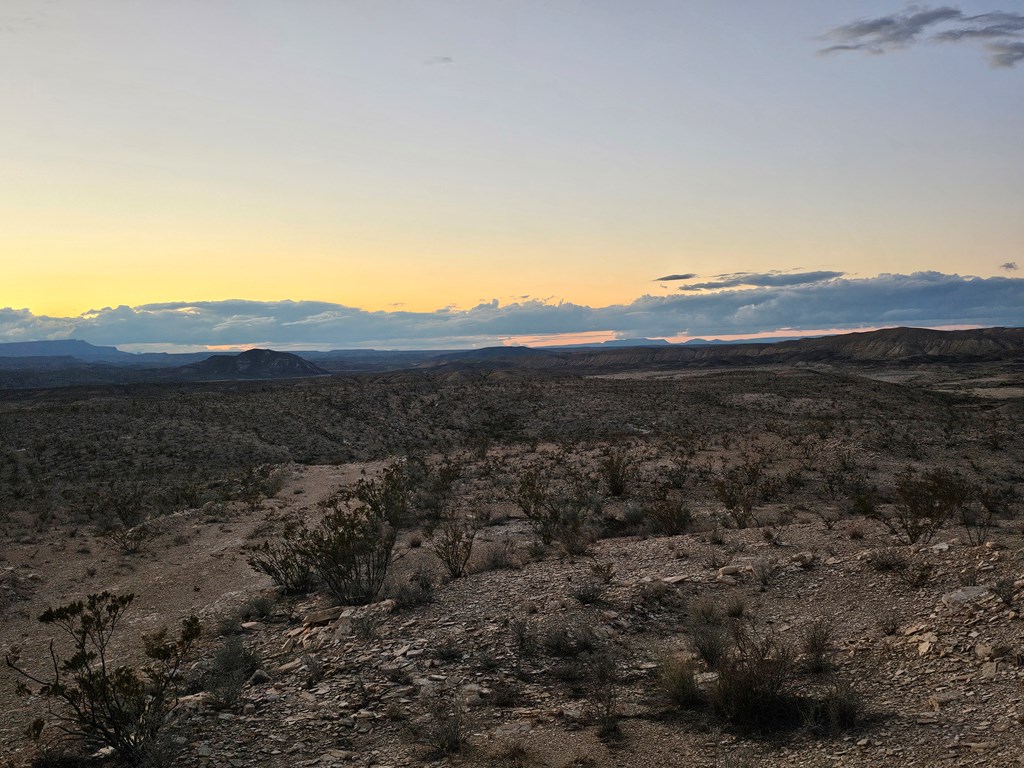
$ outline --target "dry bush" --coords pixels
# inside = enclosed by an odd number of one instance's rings
[[[605,483],[610,496],[617,497],[624,496],[633,477],[634,458],[627,451],[610,449],[600,463],[601,476]]]
[[[839,681],[833,684],[821,699],[802,702],[804,724],[813,732],[820,735],[831,736],[858,726],[864,718],[864,703],[859,693],[847,683]]]
[[[716,713],[738,726],[760,730],[772,730],[789,725],[794,715],[794,704],[786,689],[794,674],[793,654],[790,648],[769,635],[760,637],[748,631],[736,628],[732,651],[717,663],[719,677],[710,692],[710,703]]]
[[[452,578],[459,578],[466,574],[466,567],[471,557],[474,541],[477,534],[477,529],[473,522],[465,517],[454,513],[449,513],[444,516],[438,528],[435,539],[431,543],[431,547]]]
[[[71,640],[72,654],[63,658],[57,653],[54,640],[50,641],[51,675],[41,678],[18,666],[16,660],[6,656],[6,664],[26,681],[38,685],[35,693],[54,705],[55,726],[64,733],[82,740],[92,748],[109,747],[120,757],[130,763],[140,760],[156,742],[158,734],[175,704],[182,663],[200,635],[199,620],[193,616],[183,621],[178,639],[169,639],[166,629],[143,638],[144,652],[149,661],[144,667],[115,666],[108,649],[122,617],[135,598],[132,594],[119,595],[103,592],[58,608],[50,608],[39,617],[40,622],[55,627]],[[29,696],[29,687],[22,681],[18,691]],[[42,721],[37,721],[36,729],[42,731]]]
[[[1007,608],[1012,608],[1016,591],[1014,577],[1004,577],[997,580],[994,584],[990,586],[990,590],[1000,599]]]
[[[671,703],[678,707],[689,707],[702,702],[702,695],[696,682],[694,665],[687,659],[673,657],[664,661],[659,670],[659,681],[663,691]]]
[[[280,541],[273,544],[266,542],[250,551],[247,561],[251,567],[269,576],[277,587],[286,594],[305,594],[314,588],[316,581],[312,562],[305,552],[304,545],[307,532],[293,523],[285,527]]]
[[[446,697],[438,696],[432,701],[424,714],[413,724],[414,734],[417,741],[430,747],[436,755],[445,756],[456,754],[462,750],[468,739],[467,726],[464,708],[456,693]]]
[[[310,564],[327,591],[341,604],[365,604],[373,601],[384,583],[391,561],[396,535],[395,530],[381,513],[370,507],[355,510],[347,509],[341,497],[335,496],[321,504],[327,511],[317,528],[303,531],[300,547],[300,551]]]
[[[833,652],[832,642],[833,638],[833,630],[831,625],[827,620],[819,619],[808,626],[803,635],[801,649],[805,658],[805,665],[808,671],[815,674],[819,674],[829,671],[832,667],[831,659]]]
[[[241,639],[236,636],[230,636],[225,639],[212,658],[202,678],[203,689],[208,693],[211,705],[216,709],[226,709],[235,706],[246,682],[259,666],[259,659],[257,655],[244,647]]]
[[[693,523],[693,513],[683,502],[661,499],[650,504],[644,510],[647,523],[654,532],[662,535],[671,536],[685,534],[691,530]]]
[[[895,502],[887,513],[876,510],[870,515],[879,520],[895,535],[908,544],[920,543],[927,544],[950,519],[958,516],[970,501],[971,493],[963,478],[945,469],[934,469],[919,477],[912,469],[907,469],[898,478],[895,490]]]
[[[434,593],[433,579],[427,571],[420,569],[413,573],[407,581],[401,583],[391,590],[391,597],[395,600],[397,609],[408,609],[428,604],[433,601]]]

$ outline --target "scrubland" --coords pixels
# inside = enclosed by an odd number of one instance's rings
[[[0,758],[14,765],[361,765],[956,765],[1018,765],[1024,746],[1024,536],[1019,515],[1024,482],[1021,376],[1013,370],[982,368],[853,369],[780,367],[583,378],[511,371],[405,373],[270,383],[163,385],[7,392],[0,404],[0,640],[9,660],[0,677]],[[130,605],[94,598],[96,613],[119,619],[102,643],[110,680],[94,674],[96,663],[62,666],[98,637],[87,605],[59,611],[103,592],[135,596]],[[141,640],[166,625],[162,644]],[[116,738],[99,726],[113,720]]]

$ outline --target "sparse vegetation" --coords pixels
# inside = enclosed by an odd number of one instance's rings
[[[624,739],[641,763],[649,754],[634,733],[671,734],[688,758],[710,737],[765,763],[793,737],[810,762],[832,748],[873,755],[877,721],[888,717],[897,693],[931,710],[962,740],[962,707],[972,705],[1014,747],[1013,710],[977,695],[929,700],[934,692],[999,690],[1016,675],[1020,527],[1010,523],[1017,509],[1023,441],[1011,428],[1018,404],[1014,399],[989,402],[839,371],[739,369],[660,379],[562,378],[508,372],[446,371],[250,385],[206,385],[203,390],[77,396],[73,407],[48,394],[12,395],[0,406],[0,423],[13,438],[0,448],[0,527],[4,532],[0,595],[8,642],[23,643],[21,667],[40,669],[39,651],[18,621],[26,597],[46,595],[59,563],[90,583],[159,584],[136,619],[147,626],[178,605],[198,605],[210,640],[191,652],[203,659],[179,677],[193,694],[160,730],[181,764],[221,737],[244,760],[269,731],[306,742],[305,753],[347,763],[356,754],[409,763],[455,753],[468,766],[494,759],[516,720],[543,720],[546,733],[508,763],[563,764],[586,746],[599,766],[617,758],[612,743],[593,751],[593,739]],[[245,495],[235,480],[263,464],[284,484]],[[150,532],[142,557],[125,557],[115,540],[140,525]],[[889,733],[884,744],[921,763],[934,756],[918,743],[897,743]],[[36,697],[12,709],[21,728],[47,701]],[[1000,411],[999,451],[992,451],[987,409]],[[852,727],[871,740],[866,746],[833,739]],[[130,664],[139,650],[116,641],[118,663]],[[319,728],[306,719],[329,700],[332,712]],[[916,738],[935,729],[905,721]],[[18,415],[30,409],[48,431]],[[952,667],[978,674],[953,680]],[[550,742],[567,750],[552,761]],[[252,678],[259,657],[268,665]]]

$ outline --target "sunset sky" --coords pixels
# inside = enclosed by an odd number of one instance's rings
[[[72,337],[142,349],[229,345],[422,347],[640,335],[677,338],[907,325],[1024,325],[1024,71],[1024,15],[1018,3],[967,2],[931,7],[870,0],[637,0],[133,0],[5,0],[0,9],[0,324],[0,341]]]

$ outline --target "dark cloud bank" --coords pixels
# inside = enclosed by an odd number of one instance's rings
[[[833,43],[819,52],[825,54],[852,51],[879,54],[906,48],[922,41],[937,43],[980,43],[988,53],[991,66],[999,68],[1012,67],[1024,59],[1024,14],[999,11],[970,15],[953,6],[934,8],[910,6],[906,12],[855,21],[835,28],[823,37]]]
[[[887,274],[865,279],[840,278],[708,293],[641,297],[628,304],[596,308],[569,303],[551,304],[534,300],[501,306],[496,300],[466,310],[444,309],[432,312],[369,311],[326,302],[302,301],[258,302],[253,301],[177,302],[96,310],[74,318],[39,317],[28,310],[0,309],[0,341],[16,341],[53,338],[79,338],[98,344],[231,345],[267,344],[285,346],[412,348],[455,348],[497,343],[508,336],[611,331],[625,337],[748,334],[777,330],[852,329],[875,326],[938,326],[960,324],[991,326],[1024,326],[1024,279],[1007,277],[975,278],[925,272],[908,275]]]

